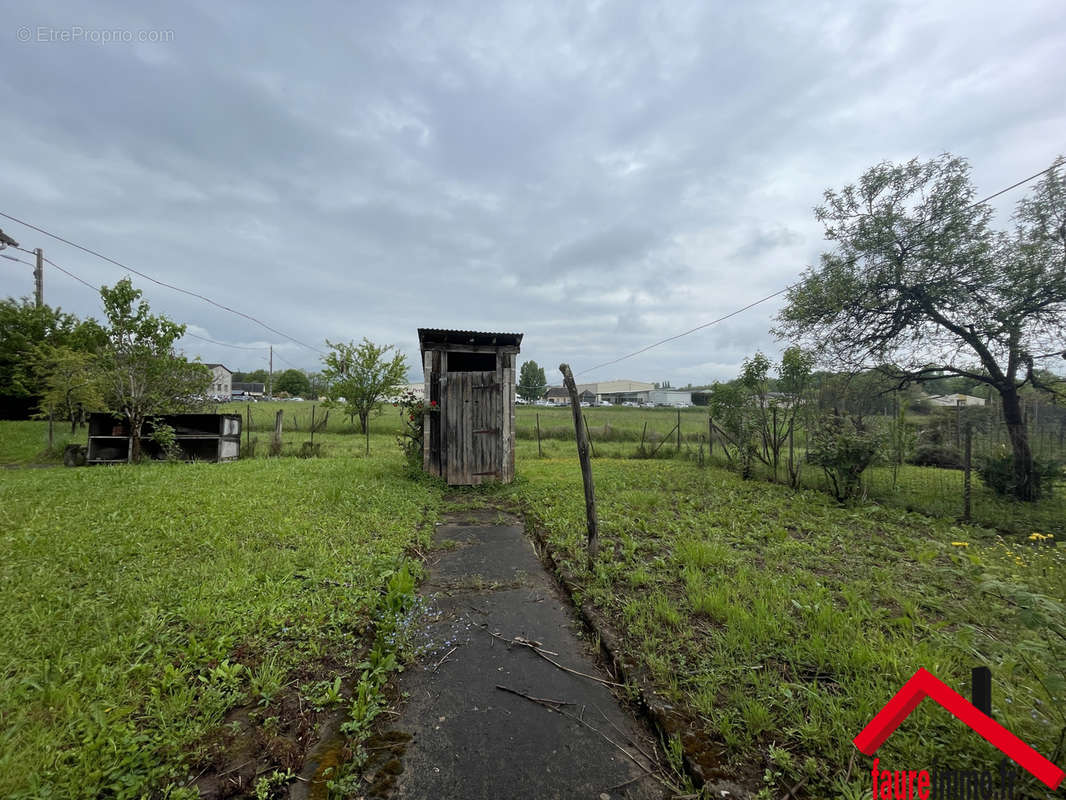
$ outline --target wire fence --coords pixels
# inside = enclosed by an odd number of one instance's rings
[[[982,469],[990,462],[1011,455],[1010,438],[999,407],[938,408],[898,419],[892,412],[863,418],[878,435],[880,450],[875,462],[863,472],[857,499],[911,511],[972,522],[1010,534],[1052,533],[1060,540],[1066,537],[1066,480],[1061,466],[1066,462],[1066,408],[1027,399],[1024,410],[1028,440],[1038,466],[1048,472],[1043,484],[1044,496],[1036,502],[1020,502],[988,486],[982,477]],[[707,408],[678,409],[617,409],[589,408],[584,414],[594,457],[679,458],[740,471],[736,450],[712,425]],[[515,428],[518,439],[536,441],[540,455],[553,456],[561,452],[551,442],[574,441],[574,430],[569,409],[542,409],[521,409]],[[797,486],[825,491],[831,489],[824,470],[808,461],[809,445],[802,426],[792,438]],[[788,471],[783,454],[777,470],[757,460],[751,467],[751,478],[789,483]],[[966,473],[967,430],[969,434],[970,484],[967,503]]]

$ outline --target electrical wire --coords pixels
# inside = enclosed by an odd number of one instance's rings
[[[35,264],[26,261],[13,256],[0,253],[0,257],[35,268],[36,266]]]
[[[90,254],[156,284],[201,300],[223,310],[251,321],[271,332],[324,356],[324,352],[268,325],[255,317],[220,303],[206,296],[154,278],[106,255],[58,235],[1,211],[0,216],[27,227],[51,238]]]
[[[252,351],[265,351],[269,349],[269,346],[250,346],[240,345],[222,342],[187,332],[182,337],[189,337],[213,344],[231,348]]]
[[[661,345],[673,341],[719,323],[776,297],[799,285],[798,281],[728,314],[678,334],[666,338],[626,355],[580,371],[575,375],[582,375],[620,362],[641,354]],[[985,204],[991,200],[1057,169],[1062,163],[1058,161],[1052,165],[966,206],[963,211]],[[926,225],[933,221],[933,218],[919,222],[907,235],[909,236],[918,232]],[[858,260],[857,256],[851,259],[852,265]],[[878,266],[884,266],[888,261],[882,261]]]
[[[182,336],[192,338],[217,345],[237,349],[253,351],[261,351],[268,350],[270,346],[263,346],[255,347],[221,342],[186,331]],[[41,260],[49,265],[98,293],[100,289],[46,257]],[[36,265],[5,254],[5,258],[34,267]],[[27,251],[22,247],[17,248],[33,255],[33,251]]]

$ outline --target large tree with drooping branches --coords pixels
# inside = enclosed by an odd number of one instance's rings
[[[835,247],[788,292],[788,302],[778,317],[777,334],[816,349],[823,361],[838,369],[878,368],[902,385],[944,375],[962,376],[992,387],[998,394],[1013,453],[1014,493],[1019,499],[1034,500],[1038,489],[1019,392],[1026,386],[1052,391],[1042,374],[1066,355],[1066,184],[1061,156],[1017,206],[1011,232],[995,231],[992,226],[993,210],[977,202],[967,161],[947,154],[930,160],[879,164],[839,191],[828,190],[815,213]]]

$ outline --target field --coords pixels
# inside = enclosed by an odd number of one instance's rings
[[[813,797],[868,796],[869,784],[857,768],[846,782],[852,738],[920,665],[966,694],[972,666],[991,665],[994,673],[993,716],[1045,754],[1063,755],[1063,646],[1053,638],[1065,634],[1066,562],[1060,548],[1037,546],[1041,540],[1006,541],[989,530],[875,506],[842,509],[821,493],[741,480],[733,473],[676,460],[647,462],[600,459],[594,465],[604,556],[591,574],[584,567],[584,501],[574,460],[548,459],[525,462],[520,483],[499,493],[525,511],[577,583],[579,596],[595,605],[619,632],[625,660],[687,717],[688,746],[710,769],[745,774],[774,798],[802,780]],[[906,724],[909,735],[892,738],[879,753],[884,763],[926,766],[933,751],[940,762],[973,766],[997,762],[994,752],[943,711],[930,706]]]
[[[631,458],[640,442],[659,441],[678,420],[675,410],[586,409],[598,453],[593,465],[604,547],[593,572],[585,570],[582,488],[566,409],[518,409],[518,478],[513,485],[445,493],[440,484],[406,475],[395,442],[400,417],[390,406],[371,421],[370,457],[350,421],[331,412],[319,459],[295,457],[308,435],[312,403],[252,404],[254,457],[234,464],[167,464],[91,469],[13,469],[0,472],[0,587],[8,604],[0,629],[0,797],[135,797],[170,786],[174,798],[203,770],[218,770],[234,758],[235,728],[252,726],[261,747],[276,747],[278,771],[299,760],[286,743],[320,722],[309,701],[336,674],[351,674],[373,634],[383,584],[445,505],[503,505],[524,514],[572,580],[579,601],[593,605],[615,631],[635,682],[665,697],[683,719],[681,744],[706,768],[736,775],[769,799],[800,783],[800,797],[868,797],[868,758],[853,759],[852,737],[920,665],[967,695],[972,666],[992,666],[994,717],[1054,761],[1063,759],[1066,558],[1042,536],[1062,525],[1062,501],[1052,500],[1021,516],[1003,504],[1004,530],[960,524],[950,507],[934,518],[889,503],[838,506],[823,492],[742,479],[708,458],[697,464],[698,435],[707,418],[698,408],[682,412],[682,448],[670,439],[653,458]],[[925,769],[932,757],[959,767],[999,763],[988,746],[935,706],[926,703],[879,752],[883,763]],[[0,463],[40,464],[46,423],[0,423]],[[920,501],[932,480],[954,481],[958,472],[907,467],[896,477]],[[269,458],[268,445],[276,409],[285,414],[283,457]],[[539,450],[534,425],[539,412],[542,438]]]
[[[294,710],[308,700],[300,687],[352,671],[366,640],[382,583],[435,517],[441,492],[430,484],[404,479],[398,457],[390,451],[372,459],[340,458],[314,461],[286,458],[221,465],[152,464],[139,467],[7,471],[0,476],[0,526],[4,558],[0,566],[0,585],[8,611],[0,619],[0,797],[138,797],[150,789],[180,788],[209,766],[227,764],[232,709],[250,705],[254,724],[285,765],[298,732],[315,720]]]

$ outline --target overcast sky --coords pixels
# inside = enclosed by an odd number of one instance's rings
[[[825,245],[811,210],[827,187],[840,187],[876,162],[951,153],[969,158],[982,196],[1049,165],[1066,147],[1066,14],[1062,2],[852,2],[415,3],[53,2],[0,2],[4,21],[0,57],[0,210],[99,251],[157,278],[209,296],[311,345],[367,337],[408,351],[418,379],[418,326],[524,332],[522,357],[538,360],[554,383],[562,360],[578,372],[720,316],[792,283]],[[639,379],[684,385],[734,377],[746,354],[780,351],[769,331],[778,300],[624,362],[579,376],[579,380]],[[135,277],[152,306],[201,336],[263,350],[239,350],[184,339],[185,352],[238,369],[266,367],[266,345],[275,344],[275,367],[320,368],[319,355],[241,318]],[[5,232],[93,284],[114,284],[124,271],[2,218]],[[67,276],[46,268],[46,302],[83,315],[100,315],[99,297]],[[0,296],[32,296],[31,269],[0,259]],[[1004,228],[1019,190],[997,205]]]

